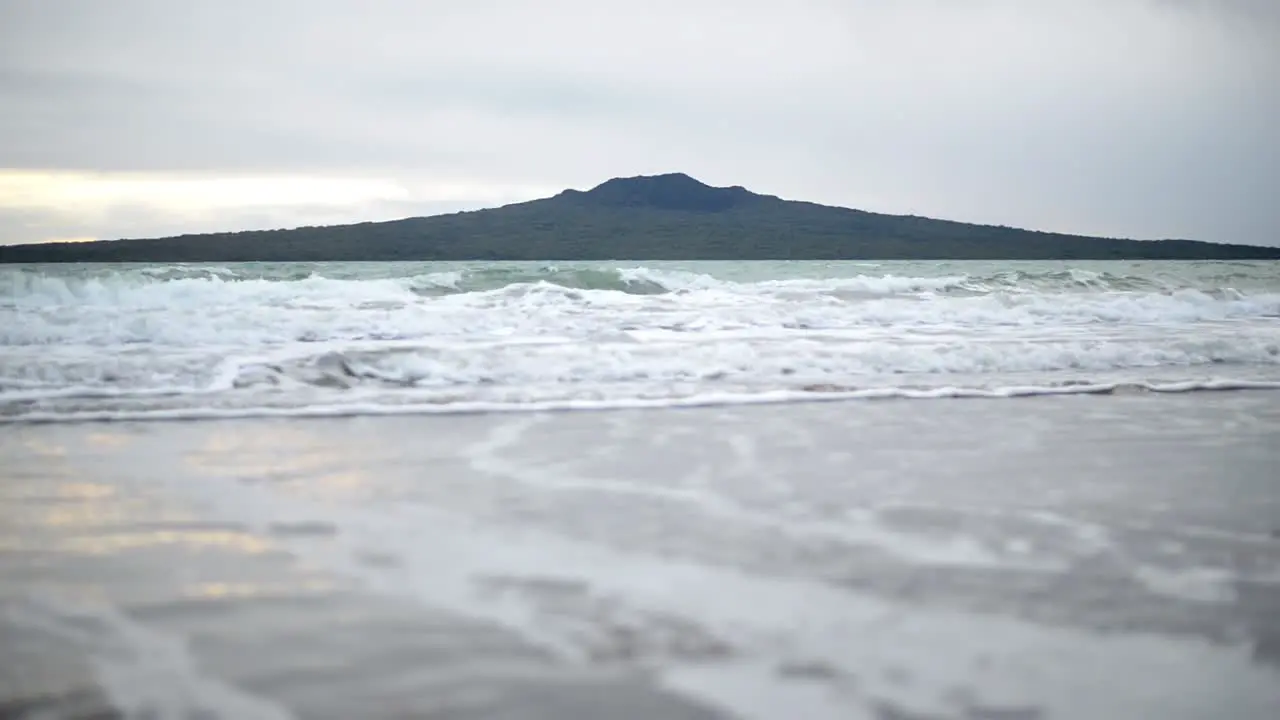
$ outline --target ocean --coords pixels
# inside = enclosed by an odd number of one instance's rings
[[[546,262],[0,266],[0,718],[269,719],[419,718],[757,720],[1006,720],[1174,718],[1275,719],[1280,692],[1280,262]]]
[[[982,397],[1130,389],[1173,391],[1280,386],[1280,265],[1267,262],[1097,262],[1093,263],[885,262],[708,262],[627,264],[541,263],[407,263],[13,266],[0,268],[0,418],[7,421],[332,415],[669,406],[816,399]]]

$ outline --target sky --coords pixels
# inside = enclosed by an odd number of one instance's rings
[[[494,206],[593,186],[612,177],[682,171],[712,185],[737,185],[781,197],[871,210],[1084,234],[1280,245],[1280,1],[1260,0],[382,0],[0,0],[0,243],[131,237],[380,220]]]

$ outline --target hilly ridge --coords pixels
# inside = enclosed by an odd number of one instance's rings
[[[1182,240],[1141,241],[1060,234],[909,216],[890,215],[789,200],[752,192],[742,187],[712,187],[682,173],[611,179],[587,191],[566,190],[552,197],[489,209],[381,222],[94,242],[0,246],[0,262],[176,262],[434,260],[945,259],[1280,259],[1280,248],[1219,244]]]

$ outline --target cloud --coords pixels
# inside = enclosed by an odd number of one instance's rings
[[[119,0],[109,6],[85,0],[20,0],[0,5],[0,167],[33,171],[97,172],[137,191],[128,177],[317,177],[311,208],[362,208],[321,192],[325,182],[364,182],[421,188],[414,202],[447,202],[430,188],[472,187],[470,202],[485,204],[542,188],[587,187],[612,176],[680,170],[711,182],[834,204],[1067,231],[1120,235],[1280,242],[1280,221],[1271,199],[1280,187],[1279,13],[1273,2],[1185,0],[860,0],[655,0],[649,3],[496,0],[358,3],[329,0],[201,3]],[[194,213],[152,194],[132,199],[166,217]],[[295,202],[264,209],[271,222],[308,221]],[[245,217],[222,207],[228,224]],[[12,237],[0,217],[0,238]]]
[[[187,175],[132,173],[94,173],[59,171],[0,171],[0,229],[6,242],[43,242],[73,238],[110,239],[245,229],[266,229],[402,218],[496,205],[553,192],[552,188],[428,182],[405,183],[374,178],[297,175]]]

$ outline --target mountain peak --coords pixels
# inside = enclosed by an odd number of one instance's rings
[[[757,196],[738,186],[724,188],[710,186],[684,173],[668,173],[656,175],[612,178],[584,193],[568,192],[593,205],[608,207],[629,207],[692,212],[712,213],[728,210]]]

